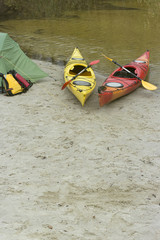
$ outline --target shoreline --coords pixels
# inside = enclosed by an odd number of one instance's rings
[[[160,192],[159,188],[160,180],[159,174],[160,170],[159,160],[160,156],[159,143],[160,139],[159,112],[159,91],[148,91],[141,87],[132,93],[103,107],[99,106],[97,90],[106,77],[96,72],[97,85],[94,91],[83,107],[68,89],[60,90],[64,82],[63,75],[63,67],[46,62],[34,60],[41,69],[48,73],[48,77],[37,82],[26,93],[12,97],[8,97],[0,94],[1,104],[1,151],[0,155],[1,163],[1,177],[0,215],[1,219],[0,232],[2,240],[49,240],[53,239],[92,240],[103,239],[116,240],[132,239],[147,240],[157,240],[160,233]]]

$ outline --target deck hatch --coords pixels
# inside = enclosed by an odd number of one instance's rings
[[[118,88],[122,88],[124,85],[122,83],[116,82],[109,82],[104,85],[108,87]]]
[[[90,83],[86,81],[73,81],[73,84],[81,86],[91,86],[91,83]]]

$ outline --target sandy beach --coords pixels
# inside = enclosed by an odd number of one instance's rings
[[[64,82],[63,75],[64,68],[47,62],[35,61],[49,76],[33,85],[27,93],[11,97],[0,94],[1,105],[0,114],[1,118],[0,131],[1,135],[0,154],[0,240],[160,240],[160,234],[160,114],[159,107],[160,99],[159,90],[149,91],[141,87],[129,95],[102,107],[99,106],[97,90],[106,77],[96,72],[97,85],[95,90],[83,107],[68,89],[62,91],[61,87]]]

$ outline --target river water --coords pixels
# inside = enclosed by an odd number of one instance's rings
[[[17,19],[1,21],[0,26],[0,32],[7,32],[13,39],[19,43],[21,47],[30,57],[47,61],[51,61],[64,66],[76,46],[78,46],[83,56],[87,61],[88,63],[96,59],[102,60],[99,64],[94,66],[95,70],[107,76],[116,68],[116,66],[102,57],[101,52],[118,62],[122,65],[128,63],[141,55],[148,49],[150,50],[150,64],[149,81],[158,86],[159,82],[158,76],[160,75],[160,43],[159,39],[160,33],[160,29],[159,25],[160,19],[160,0],[146,1],[137,0],[129,1],[114,0],[109,2],[113,4],[111,8],[105,8],[105,1],[102,1],[101,5],[91,10],[66,11],[62,16],[36,19]]]

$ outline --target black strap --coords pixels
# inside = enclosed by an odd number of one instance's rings
[[[0,73],[1,81],[2,94],[3,93],[4,93],[3,83],[3,79],[4,77],[2,73]]]

